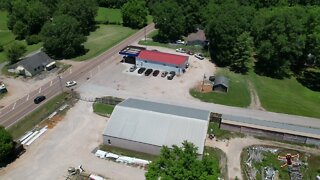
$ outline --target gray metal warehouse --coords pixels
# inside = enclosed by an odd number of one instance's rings
[[[135,99],[127,99],[116,106],[110,118],[103,134],[103,139],[105,144],[108,145],[146,153],[158,155],[162,146],[165,145],[169,147],[173,145],[181,146],[183,141],[186,140],[195,144],[198,148],[198,154],[201,156],[203,152],[209,120],[210,112],[203,110],[154,102]]]

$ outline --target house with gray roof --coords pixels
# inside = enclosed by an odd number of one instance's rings
[[[166,146],[170,147],[173,145],[182,146],[182,142],[186,140],[195,144],[198,148],[197,154],[198,153],[200,157],[203,153],[207,130],[209,121],[210,113],[209,111],[179,106],[148,101],[136,99],[127,99],[116,106],[111,116],[103,133],[104,144],[121,148],[152,154],[159,155],[162,146]]]
[[[45,52],[41,51],[39,51],[24,58],[20,61],[15,64],[14,64],[8,68],[8,71],[14,73],[25,76],[30,77],[31,77],[42,72],[46,67],[49,64],[55,63],[54,62]]]
[[[216,91],[224,92],[228,92],[229,85],[229,81],[228,78],[227,78],[224,76],[218,76],[216,77],[215,78],[215,79],[213,83],[213,90]]]
[[[189,34],[187,37],[187,45],[197,45],[204,46],[208,44],[206,43],[208,43],[206,39],[205,32],[202,30],[198,29],[197,32]]]

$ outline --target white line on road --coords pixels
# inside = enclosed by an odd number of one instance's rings
[[[51,79],[50,86],[51,88],[53,81]]]
[[[12,110],[14,110],[16,105],[16,101],[13,106]]]
[[[29,99],[29,95],[28,93],[26,100],[27,102]]]
[[[39,93],[41,93],[41,88],[40,86],[38,94]]]
[[[72,72],[72,68],[69,69],[69,74],[73,73]]]

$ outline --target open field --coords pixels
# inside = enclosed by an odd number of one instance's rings
[[[218,172],[217,175],[218,176],[212,176],[208,179],[213,180],[214,180],[218,178],[219,177],[224,178],[222,179],[227,179],[227,173],[226,158],[224,152],[217,148],[213,148],[211,147],[205,146],[204,150],[204,154],[206,154],[211,160],[212,158],[214,163],[212,166],[214,172]]]
[[[250,95],[247,84],[246,80],[246,76],[240,75],[229,71],[229,70],[221,68],[217,70],[216,76],[219,75],[223,75],[229,78],[229,89],[227,93],[215,92],[202,93],[195,90],[190,90],[190,94],[194,97],[206,102],[211,102],[225,105],[241,107],[245,107],[249,106],[250,102]]]
[[[33,129],[35,126],[47,117],[61,106],[65,104],[69,101],[71,100],[71,94],[65,93],[63,93],[46,102],[42,102],[45,103],[41,105],[41,107],[36,110],[29,115],[24,118],[17,123],[10,127],[8,130],[10,132],[14,139],[15,139],[21,136],[26,132]]]
[[[75,58],[75,60],[80,61],[86,60],[96,56],[102,53],[116,44],[120,42],[131,35],[137,31],[126,27],[125,27],[118,25],[103,25],[101,24],[97,30],[93,32],[90,33],[87,40],[84,44],[85,48],[89,50],[85,55]]]
[[[114,24],[121,24],[122,22],[122,18],[121,11],[120,9],[116,9],[100,7],[99,6],[97,16],[95,18],[98,24],[109,24],[107,23]]]
[[[97,102],[93,104],[93,111],[99,115],[104,116],[112,115],[111,114],[114,108],[114,106],[108,104],[100,103]]]
[[[279,80],[266,77],[259,76],[251,72],[249,75],[250,80],[252,81],[258,94],[263,107],[264,108],[269,111],[306,116],[320,118],[320,92],[312,91],[305,87],[300,84],[295,78]]]

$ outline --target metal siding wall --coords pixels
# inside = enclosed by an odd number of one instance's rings
[[[103,140],[104,144],[109,145],[108,143],[108,139],[110,139],[111,143],[110,147],[111,146],[113,146],[121,148],[135,151],[142,152],[155,155],[159,155],[161,147],[147,144],[136,142],[128,140],[111,137],[104,135],[103,136]]]
[[[306,143],[307,138],[305,137],[294,135],[288,134],[284,134],[283,140],[289,141],[302,143]]]
[[[312,144],[320,146],[320,139],[308,138],[307,137],[306,144]]]
[[[241,128],[238,126],[236,126],[228,124],[221,123],[220,128],[226,130],[230,131],[239,132],[241,131]]]
[[[166,64],[166,65],[160,63],[152,62],[149,61],[145,62],[144,60],[137,58],[136,61],[136,65],[137,67],[141,67],[150,68],[154,70],[166,71],[171,72],[169,71],[174,71],[178,74],[181,74],[182,73],[182,69],[184,69],[181,67],[185,67],[185,64],[182,66],[178,68],[176,68],[176,66]]]

